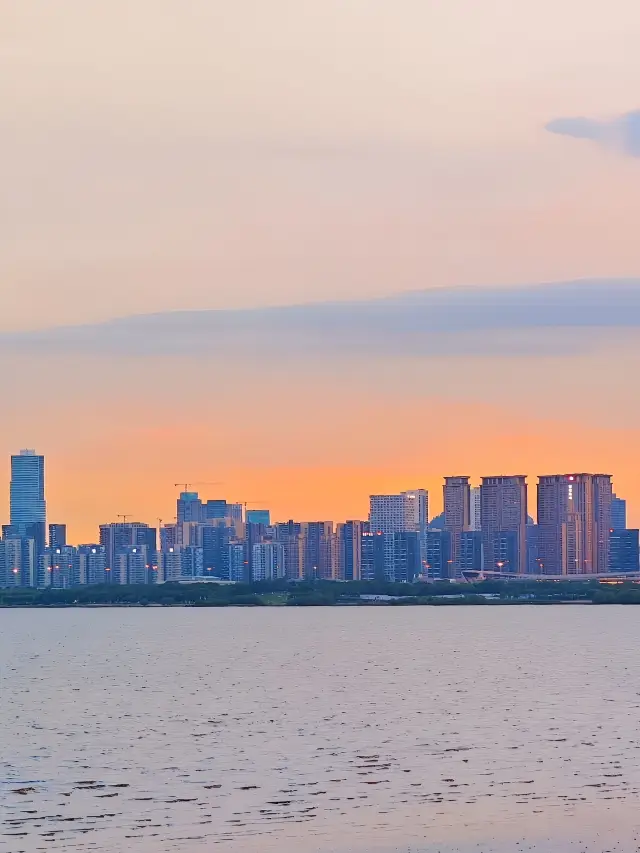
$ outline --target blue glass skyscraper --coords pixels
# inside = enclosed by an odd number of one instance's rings
[[[43,532],[46,519],[45,484],[44,456],[36,454],[34,450],[21,450],[19,454],[11,456],[10,511],[10,525],[18,535],[27,535],[30,528],[34,525],[42,526]]]

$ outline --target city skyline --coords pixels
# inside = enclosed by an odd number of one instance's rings
[[[526,474],[485,476],[475,486],[468,475],[443,476],[443,512],[431,515],[428,489],[408,488],[398,493],[370,494],[367,518],[344,520],[277,520],[260,500],[234,501],[202,496],[193,487],[220,488],[219,480],[173,483],[180,488],[171,520],[157,517],[155,526],[123,512],[116,521],[100,523],[98,535],[76,545],[69,540],[66,521],[46,522],[45,457],[30,449],[11,456],[10,523],[3,524],[0,545],[0,586],[63,587],[86,583],[151,584],[171,580],[204,578],[238,581],[290,579],[425,581],[441,580],[462,581],[471,573],[490,572],[507,575],[599,575],[614,572],[637,572],[640,566],[639,529],[627,527],[627,503],[614,492],[611,473],[538,474],[536,489],[537,520],[529,516],[529,490]]]
[[[0,426],[2,452],[27,444],[47,450],[49,516],[68,519],[72,539],[89,538],[97,522],[128,512],[147,519],[172,515],[175,480],[223,480],[229,500],[267,498],[276,517],[364,516],[369,492],[397,493],[414,481],[429,489],[436,509],[442,471],[466,470],[476,484],[485,473],[579,470],[616,471],[618,489],[630,500],[631,523],[640,524],[640,402],[623,377],[640,371],[640,253],[635,224],[640,216],[640,175],[633,145],[640,65],[633,48],[640,12],[632,0],[620,0],[604,27],[601,12],[572,0],[530,3],[520,16],[504,15],[504,0],[400,3],[322,2],[260,4],[195,2],[178,16],[169,0],[114,1],[92,10],[82,0],[69,0],[60,8],[38,10],[42,26],[34,27],[29,4],[12,4],[6,26],[13,48],[0,55],[3,79],[20,82],[4,98],[0,274],[0,367],[11,414]],[[65,93],[53,109],[50,91]],[[79,484],[92,473],[91,494]],[[147,35],[141,61],[139,31]]]
[[[166,509],[164,513],[158,511],[158,503],[147,512],[113,512],[108,520],[96,514],[95,523],[91,520],[81,527],[68,517],[62,518],[59,509],[50,510],[51,502],[47,497],[45,511],[48,525],[64,525],[65,540],[77,542],[93,542],[100,525],[116,523],[124,516],[157,525],[160,520],[167,524],[178,520],[181,500],[188,502],[195,498],[202,506],[209,504],[210,517],[215,517],[221,512],[213,506],[227,504],[227,498],[205,496],[198,491],[181,492],[173,482],[166,490],[162,503]],[[424,511],[430,520],[444,511],[444,500],[440,498],[446,485],[447,475],[438,475],[428,478],[411,475],[402,480],[428,482],[431,488],[390,490],[386,492],[369,490],[359,493],[353,502],[356,511],[344,513],[333,512],[330,498],[326,503],[327,511],[307,513],[307,517],[322,518],[331,518],[335,524],[368,518],[371,510],[371,496],[397,496],[423,493]],[[283,510],[274,511],[273,506],[268,499],[256,503],[242,500],[228,502],[236,518],[246,515],[268,513],[272,523],[303,517],[303,512],[290,511],[291,504],[284,503]],[[457,476],[448,478],[454,481],[466,480],[468,487],[465,529],[473,530],[474,513],[480,511],[480,487],[483,480],[511,478],[517,476],[510,474],[482,474],[461,478]],[[640,520],[640,510],[636,511],[634,501],[623,500],[622,518],[631,526],[636,526],[636,520]],[[538,478],[548,476],[544,474],[523,474],[527,487],[536,488]],[[537,521],[537,502],[530,497],[527,506],[527,514]],[[24,454],[34,454],[34,450],[24,450],[10,457],[19,459]],[[49,475],[47,482],[47,491],[56,488]],[[9,501],[7,501],[6,523],[10,523]],[[390,478],[386,482],[397,482],[401,475]],[[477,511],[471,508],[476,493]],[[216,486],[216,493],[224,492],[224,487]],[[205,489],[212,490],[209,481],[205,481]],[[339,489],[334,495],[339,506]],[[613,493],[613,502],[622,500]],[[44,460],[45,456],[36,454],[38,459]],[[582,472],[573,469],[573,476]],[[619,478],[615,476],[615,485],[619,484]],[[187,514],[181,520],[191,520]],[[366,479],[363,474],[363,483],[366,489]],[[557,476],[571,476],[571,472]],[[89,500],[93,493],[88,489]],[[239,489],[234,489],[232,493],[237,494]],[[47,455],[47,469],[50,459]]]

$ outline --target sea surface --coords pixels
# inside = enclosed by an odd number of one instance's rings
[[[0,610],[0,852],[83,851],[147,853],[218,850],[239,853],[495,853],[640,851],[640,607],[455,607]]]

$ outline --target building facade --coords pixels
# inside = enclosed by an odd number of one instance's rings
[[[480,489],[482,542],[483,546],[483,566],[485,570],[509,572],[524,574],[527,570],[526,533],[527,519],[527,484],[525,475],[501,476],[483,477]]]
[[[49,535],[48,538],[48,543],[51,548],[61,548],[67,546],[67,524],[53,523],[48,526]]]
[[[606,572],[609,568],[611,505],[612,495],[611,476],[604,474],[575,473],[571,474],[539,476],[538,489],[538,559],[541,572],[545,574],[588,574]]]
[[[611,521],[610,525],[613,530],[624,530],[627,526],[626,500],[623,499],[614,494],[612,497],[611,508]]]
[[[475,487],[470,487],[470,516],[469,529],[472,531],[481,531],[481,488],[477,486]]]
[[[364,531],[369,529],[368,523],[356,520],[351,520],[337,525],[338,571],[338,578],[346,581],[360,580],[362,571],[362,539]]]
[[[640,570],[639,559],[639,529],[626,529],[612,530],[610,534],[610,545],[609,570],[616,573],[625,572],[637,572]]]
[[[470,529],[470,485],[468,476],[446,477],[443,489],[444,527],[451,535],[451,571],[448,577],[459,578],[461,573],[459,557],[461,544],[460,539],[462,532]]]
[[[398,494],[380,495],[370,495],[370,503],[369,522],[371,531],[389,534],[400,532],[414,532],[421,533],[426,529],[428,522],[428,492],[422,489],[404,491]]]
[[[451,538],[451,532],[439,529],[428,529],[422,536],[422,575],[429,580],[443,580],[452,577]]]
[[[111,583],[125,582],[122,578],[128,576],[128,570],[123,573],[121,567],[123,563],[118,559],[122,555],[128,555],[132,548],[146,548],[146,559],[152,566],[157,564],[157,530],[142,522],[118,522],[100,525],[100,544],[105,550],[108,570]]]
[[[285,553],[283,544],[278,542],[264,542],[254,544],[252,550],[252,556],[251,569],[253,581],[266,581],[285,578]]]

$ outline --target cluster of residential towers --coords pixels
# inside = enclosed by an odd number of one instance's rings
[[[85,584],[142,584],[169,581],[255,581],[276,579],[385,580],[400,582],[447,580],[455,581],[482,574],[565,576],[638,572],[639,530],[626,528],[626,503],[613,494],[611,475],[582,473],[539,476],[537,487],[537,523],[528,514],[528,487],[525,475],[483,477],[479,486],[472,485],[468,476],[445,477],[443,488],[443,513],[430,520],[428,493],[424,488],[371,497],[367,520],[272,522],[269,510],[247,509],[247,505],[219,499],[203,500],[197,492],[184,490],[178,495],[175,521],[156,527],[126,518],[100,525],[97,542],[72,546],[67,541],[65,524],[46,524],[45,458],[28,449],[11,457],[10,524],[3,525],[0,546],[0,587],[69,587]]]

